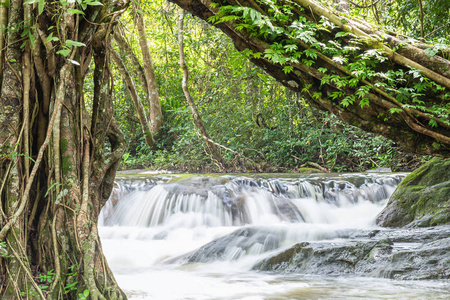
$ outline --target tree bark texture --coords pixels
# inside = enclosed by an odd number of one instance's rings
[[[147,40],[147,36],[143,16],[138,2],[134,1],[133,4],[133,10],[135,19],[135,23],[139,33],[139,40],[143,58],[143,68],[145,73],[146,85],[147,89],[146,94],[148,96],[148,100],[150,113],[150,126],[155,137],[156,140],[161,134],[160,129],[163,124],[163,118],[156,79],[152,60],[150,51]]]
[[[114,118],[111,100],[111,75],[109,69],[109,49],[111,28],[118,17],[127,8],[128,3],[103,1],[103,5],[87,6],[83,7],[71,2],[37,3],[25,4],[21,1],[11,0],[6,15],[2,10],[0,19],[3,23],[5,14],[7,19],[1,87],[0,116],[0,299],[77,299],[78,293],[89,293],[89,299],[126,299],[125,294],[119,288],[103,255],[96,225],[99,213],[111,192],[116,171],[125,148],[124,139]],[[84,99],[83,87],[92,57],[94,61],[93,99]],[[75,9],[84,13],[74,13]]]
[[[247,0],[241,1],[227,0],[216,2],[209,0],[172,0],[178,5],[195,15],[214,24],[232,39],[237,49],[246,53],[252,61],[287,87],[299,93],[315,107],[331,112],[347,123],[384,136],[397,142],[412,152],[437,156],[450,157],[450,62],[436,54],[420,49],[416,42],[383,32],[361,20],[355,20],[327,8],[313,0],[276,1],[260,1]]]

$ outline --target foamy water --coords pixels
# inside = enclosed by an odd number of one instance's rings
[[[195,177],[180,180],[175,178],[164,183],[146,185],[139,181],[127,182],[127,178],[119,179],[115,199],[105,206],[99,223],[103,250],[119,284],[131,299],[154,299],[158,300],[185,299],[244,299],[248,300],[267,299],[397,299],[446,299],[450,297],[448,282],[402,282],[384,279],[367,278],[288,275],[251,271],[252,266],[265,257],[303,241],[336,241],[347,237],[349,233],[367,229],[374,229],[373,221],[404,175],[359,175],[352,179],[344,176],[326,177],[265,179],[225,176],[219,178]],[[200,262],[186,264],[186,255],[215,240],[219,251],[207,252]],[[249,229],[254,234],[247,237],[230,235],[236,231]]]

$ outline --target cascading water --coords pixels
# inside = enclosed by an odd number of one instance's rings
[[[342,276],[336,277],[307,275],[315,272],[288,272],[270,273],[251,270],[265,259],[302,242],[335,244],[379,231],[372,222],[405,174],[388,174],[331,175],[289,177],[280,175],[275,178],[224,175],[220,176],[166,176],[147,178],[119,177],[113,195],[104,208],[99,219],[100,231],[105,255],[120,285],[132,299],[350,299],[370,296],[376,299],[406,299],[410,297],[426,298],[434,291],[432,299],[444,298],[450,295],[446,290],[447,284],[425,281],[415,285],[408,282],[399,283],[384,279]]]

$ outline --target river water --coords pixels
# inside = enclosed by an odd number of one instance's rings
[[[99,227],[104,253],[119,284],[131,299],[145,299],[168,300],[175,299],[204,300],[321,299],[450,299],[450,283],[445,280],[437,281],[433,280],[405,281],[352,275],[336,276],[264,272],[251,270],[256,263],[299,242],[334,242],[341,241],[358,232],[379,229],[374,224],[374,219],[381,210],[405,174],[385,174],[247,175],[203,175],[119,176],[112,197],[105,206],[99,218]]]

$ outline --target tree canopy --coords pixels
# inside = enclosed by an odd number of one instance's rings
[[[230,36],[237,48],[247,53],[249,59],[291,89],[301,93],[314,106],[331,112],[347,123],[384,136],[398,142],[415,153],[438,155],[448,157],[450,141],[449,135],[450,85],[449,63],[441,50],[391,32],[382,30],[371,24],[332,10],[313,0],[277,1],[244,1],[239,3],[232,1],[218,1],[177,0],[173,1],[195,15],[212,23]]]

